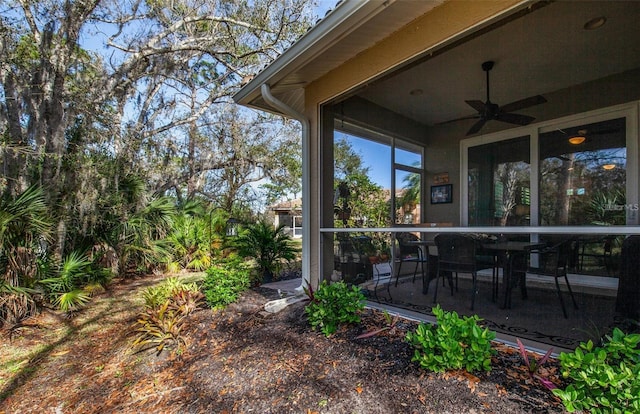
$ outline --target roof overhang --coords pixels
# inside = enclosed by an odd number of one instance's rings
[[[269,85],[274,96],[299,112],[304,112],[304,88],[330,71],[336,68],[359,53],[369,48],[418,17],[444,2],[446,0],[423,0],[419,1],[383,0],[366,1],[356,0],[345,0],[340,3],[302,37],[236,93],[233,97],[234,101],[243,105],[273,112],[278,112],[262,99],[260,88],[264,84]]]

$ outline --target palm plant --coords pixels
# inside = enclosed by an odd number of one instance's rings
[[[117,239],[115,249],[120,259],[120,271],[124,272],[130,264],[135,264],[138,270],[148,270],[158,263],[164,261],[170,256],[166,238],[171,227],[175,209],[174,201],[167,197],[162,197],[152,200],[142,208],[132,213],[127,219],[114,229],[115,233],[113,239]]]
[[[50,277],[40,280],[40,284],[44,287],[52,303],[62,311],[69,312],[76,310],[87,303],[90,299],[90,293],[82,288],[90,280],[91,266],[92,262],[83,255],[78,252],[74,251],[65,258],[55,271],[55,274]]]
[[[175,206],[174,199],[167,197],[147,197],[147,184],[142,175],[131,172],[117,175],[114,180],[108,181],[98,200],[89,223],[90,231],[86,237],[90,239],[88,243],[84,242],[82,246],[93,247],[100,246],[103,251],[112,250],[118,274],[126,275],[129,271],[149,271],[160,262],[169,262],[170,255],[167,245],[166,238],[171,228]],[[110,170],[105,175],[110,176],[115,173]]]
[[[104,291],[106,285],[110,282],[113,275],[110,269],[103,268],[97,262],[98,258],[91,259],[87,254],[77,251],[73,251],[60,262],[52,260],[42,267],[41,272],[44,277],[37,282],[49,300],[59,309],[65,312],[74,312],[90,301],[91,297]]]
[[[51,225],[49,220],[42,190],[36,187],[31,187],[13,200],[0,200],[0,262],[3,266],[2,273],[7,281],[13,286],[24,285],[27,281],[21,280],[25,275],[33,276],[31,269],[25,269],[24,266],[33,266],[28,259],[26,263],[20,263],[20,257],[26,255],[32,255],[38,247],[39,242],[47,239],[50,235]]]
[[[597,225],[605,225],[624,224],[625,220],[625,211],[623,208],[617,209],[614,207],[623,206],[626,204],[624,192],[618,189],[614,189],[605,193],[606,192],[598,192],[593,195],[585,209],[585,214],[590,224]]]
[[[38,268],[36,264],[38,254],[42,251],[41,244],[47,241],[50,234],[51,226],[48,216],[48,212],[41,188],[31,187],[14,199],[6,199],[0,200],[0,327],[5,323],[17,323],[22,319],[34,314],[37,308],[32,288],[37,278]]]
[[[270,280],[279,269],[283,261],[288,262],[295,259],[297,251],[291,244],[291,236],[285,232],[285,227],[282,225],[276,228],[265,220],[261,220],[256,223],[249,225],[245,231],[241,233],[237,241],[238,251],[241,256],[255,259],[258,270],[264,281]]]
[[[36,291],[28,288],[10,285],[4,280],[0,278],[0,327],[18,324],[22,320],[37,313],[37,304],[34,298]]]
[[[173,261],[179,264],[181,268],[188,268],[200,271],[209,267],[211,263],[211,257],[209,243],[210,239],[208,217],[205,213],[205,208],[200,201],[190,201],[180,207],[173,220],[173,224],[167,240],[173,255]]]

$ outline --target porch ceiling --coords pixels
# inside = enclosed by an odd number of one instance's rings
[[[491,101],[502,105],[534,95],[548,93],[640,67],[640,1],[557,1],[424,61],[368,86],[356,94],[378,105],[427,125],[476,114],[464,100],[486,100],[485,77],[480,64],[488,59],[496,62],[491,74]],[[607,17],[606,25],[594,30],[584,30],[584,23],[599,16]],[[421,89],[422,94],[412,95],[411,90]],[[527,109],[516,112],[526,114]]]

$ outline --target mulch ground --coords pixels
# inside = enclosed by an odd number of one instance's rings
[[[516,350],[500,345],[491,372],[472,375],[465,372],[432,373],[424,371],[411,361],[412,351],[404,339],[407,330],[416,328],[413,321],[401,321],[394,329],[366,339],[355,339],[362,332],[385,326],[381,312],[366,310],[361,325],[344,328],[329,338],[311,330],[304,313],[304,303],[293,304],[276,315],[263,312],[264,303],[279,296],[274,290],[258,288],[246,292],[238,302],[221,311],[201,310],[190,316],[184,332],[186,344],[182,349],[156,354],[150,351],[134,353],[131,347],[134,334],[131,328],[143,306],[140,291],[159,280],[157,276],[116,284],[92,302],[92,306],[69,319],[49,310],[11,333],[5,332],[0,339],[0,413],[376,413],[564,413],[562,405],[545,387],[529,378]],[[552,360],[542,373],[560,386],[557,362]]]

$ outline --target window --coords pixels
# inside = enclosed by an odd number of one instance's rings
[[[421,184],[421,174],[416,172],[405,171],[397,167],[395,174],[396,178],[395,193],[395,224],[411,224],[416,223],[420,216]]]
[[[406,143],[397,143],[394,153],[395,166],[394,170],[395,182],[394,204],[395,208],[394,213],[394,222],[397,224],[412,224],[419,223],[421,218],[421,208],[423,196],[422,158],[422,150],[420,147]]]
[[[589,114],[589,119],[585,114],[531,130],[531,135],[510,138],[507,131],[491,136],[474,138],[464,141],[462,146],[465,171],[467,178],[467,197],[463,204],[464,218],[469,226],[494,226],[529,225],[552,226],[608,225],[622,225],[636,222],[635,209],[637,201],[637,179],[629,171],[636,171],[637,165],[627,158],[628,145],[635,147],[634,141],[630,141],[629,125],[635,125],[635,112],[627,109],[608,110],[604,109]]]
[[[391,147],[387,143],[359,137],[342,132],[336,131],[334,135],[334,201],[335,223],[336,227],[387,227],[390,223],[389,200],[391,160]]]
[[[413,224],[421,221],[421,206],[423,202],[423,152],[420,146],[371,132],[366,138],[341,131],[334,131],[334,202],[336,213],[335,226],[358,227],[389,227],[391,223],[402,224]]]

